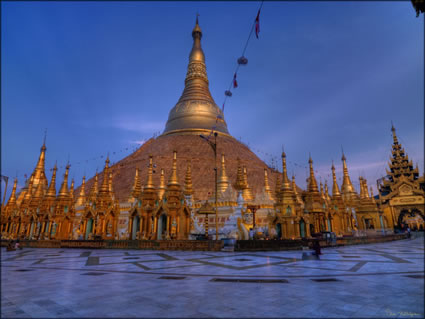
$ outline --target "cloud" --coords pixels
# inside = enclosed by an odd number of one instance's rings
[[[82,126],[86,128],[93,128],[93,126],[100,128],[112,128],[127,131],[148,134],[156,133],[163,130],[165,126],[165,122],[157,120],[146,120],[146,118],[142,119],[138,116],[130,115],[127,115],[119,117],[112,116],[112,121],[111,117],[100,119],[98,119],[94,122],[84,119],[80,119],[77,124]]]
[[[138,119],[134,118],[128,118],[126,119],[121,119],[114,122],[110,123],[112,127],[119,129],[124,130],[141,133],[152,133],[160,131],[162,131],[165,126],[164,122],[162,121],[139,121]]]
[[[129,143],[137,144],[141,146],[142,145],[148,140],[142,139],[144,140],[133,141],[129,141]]]

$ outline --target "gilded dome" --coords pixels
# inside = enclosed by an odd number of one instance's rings
[[[171,109],[163,135],[176,134],[199,134],[203,132],[208,132],[213,129],[219,133],[228,135],[229,134],[225,120],[222,112],[213,99],[209,90],[209,83],[206,70],[205,60],[205,56],[201,46],[201,41],[202,33],[197,20],[195,27],[192,32],[193,42],[193,46],[189,56],[189,62],[185,82],[185,88],[177,104]]]

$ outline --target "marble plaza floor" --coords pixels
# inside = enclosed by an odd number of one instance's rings
[[[58,318],[133,317],[142,318],[181,317],[286,318],[343,318],[347,317],[390,318],[424,318],[424,238],[415,239],[369,245],[350,246],[324,249],[320,260],[302,260],[302,251],[238,253],[220,252],[63,249],[27,249],[8,253],[1,247],[1,318],[35,317],[42,318]]]

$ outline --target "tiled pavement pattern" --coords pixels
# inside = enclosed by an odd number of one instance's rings
[[[302,260],[302,251],[259,252],[251,253],[118,250],[50,249],[28,249],[12,252],[1,249],[1,318],[36,317],[40,318],[151,317],[226,317],[333,318],[358,317],[381,318],[424,318],[424,238],[379,244],[324,249],[320,260]]]

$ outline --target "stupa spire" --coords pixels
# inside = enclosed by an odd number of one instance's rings
[[[205,60],[205,56],[201,46],[202,31],[199,25],[198,16],[193,31],[192,30],[193,44],[192,49],[189,55],[189,62],[185,82],[185,87],[181,96],[174,108],[170,111],[168,120],[163,134],[175,134],[186,133],[198,134],[203,131],[210,132],[213,126],[218,133],[228,134],[227,125],[224,119],[224,115],[213,99],[209,90],[209,82],[206,70]]]
[[[177,151],[173,151],[173,157],[172,172],[169,179],[168,186],[172,185],[176,185],[178,186],[180,185],[178,181],[177,172]]]
[[[63,182],[62,183],[61,187],[59,191],[58,196],[60,198],[66,197],[69,195],[68,186],[68,178],[70,165],[68,164],[67,163]]]
[[[310,155],[309,159],[310,173],[308,187],[308,191],[313,192],[318,192],[318,187],[317,182],[314,175],[313,162]]]
[[[100,194],[105,194],[109,192],[109,187],[108,183],[109,175],[109,165],[110,161],[109,160],[109,155],[105,161],[105,166],[103,172],[103,179],[102,184],[99,191]]]
[[[335,196],[339,196],[341,195],[340,193],[339,186],[338,186],[336,177],[334,164],[332,162],[332,173],[333,181],[332,194],[335,198]]]
[[[226,173],[225,164],[225,156],[226,155],[222,154],[221,159],[221,172],[220,176],[218,180],[218,191],[224,193],[227,189],[229,185],[229,181],[228,177]]]
[[[54,166],[52,175],[49,187],[47,191],[46,197],[51,198],[53,198],[52,199],[56,197],[56,178],[57,166],[55,162],[55,166]]]
[[[243,168],[243,182],[244,186],[243,191],[243,196],[245,200],[252,200],[253,198],[252,192],[250,187],[249,187],[247,175],[247,169],[245,165]]]
[[[161,169],[160,180],[160,184],[158,189],[158,193],[159,199],[163,199],[162,198],[166,190],[165,179],[164,171],[165,170]]]
[[[189,162],[187,166],[187,169],[185,179],[185,184],[184,195],[189,196],[193,195],[192,174],[191,176],[191,163]]]
[[[342,194],[350,196],[356,193],[353,186],[349,176],[346,162],[346,158],[343,151],[342,156],[342,158],[341,159],[343,163],[343,180],[341,188]]]
[[[17,182],[17,178],[15,178],[13,187],[12,192],[10,196],[6,206],[8,206],[15,205],[16,203],[16,196]]]
[[[149,155],[149,159],[148,174],[146,185],[145,184],[144,189],[154,189],[153,176],[153,156],[151,155]]]
[[[85,189],[85,176],[83,176],[82,183],[80,190],[79,197],[78,197],[76,205],[79,206],[80,206],[84,205],[86,200]]]
[[[74,201],[74,178],[72,178],[71,183],[70,190],[69,192],[72,202]]]
[[[265,167],[264,169],[264,188],[265,192],[270,200],[271,198],[272,200],[272,192],[271,188],[269,184],[268,175],[267,169]]]
[[[291,183],[287,175],[286,156],[285,152],[282,152],[282,168],[283,166],[282,178],[281,191],[290,191],[291,189]]]
[[[134,181],[132,191],[132,195],[134,198],[138,198],[140,196],[141,192],[141,183],[139,175],[139,168],[136,168],[135,173]]]
[[[281,192],[281,187],[282,183],[281,178],[281,173],[278,172],[277,175],[275,189],[275,199],[278,200],[279,200]]]
[[[237,191],[241,191],[243,190],[245,186],[244,181],[244,177],[241,165],[240,160],[241,159],[237,158],[238,163],[237,172],[236,182],[234,186],[234,187]]]
[[[98,173],[96,170],[96,174],[95,177],[94,182],[90,190],[89,196],[89,200],[94,201],[95,201],[98,193]]]
[[[325,179],[325,197],[327,201],[330,201],[331,199],[329,193],[327,182]]]

